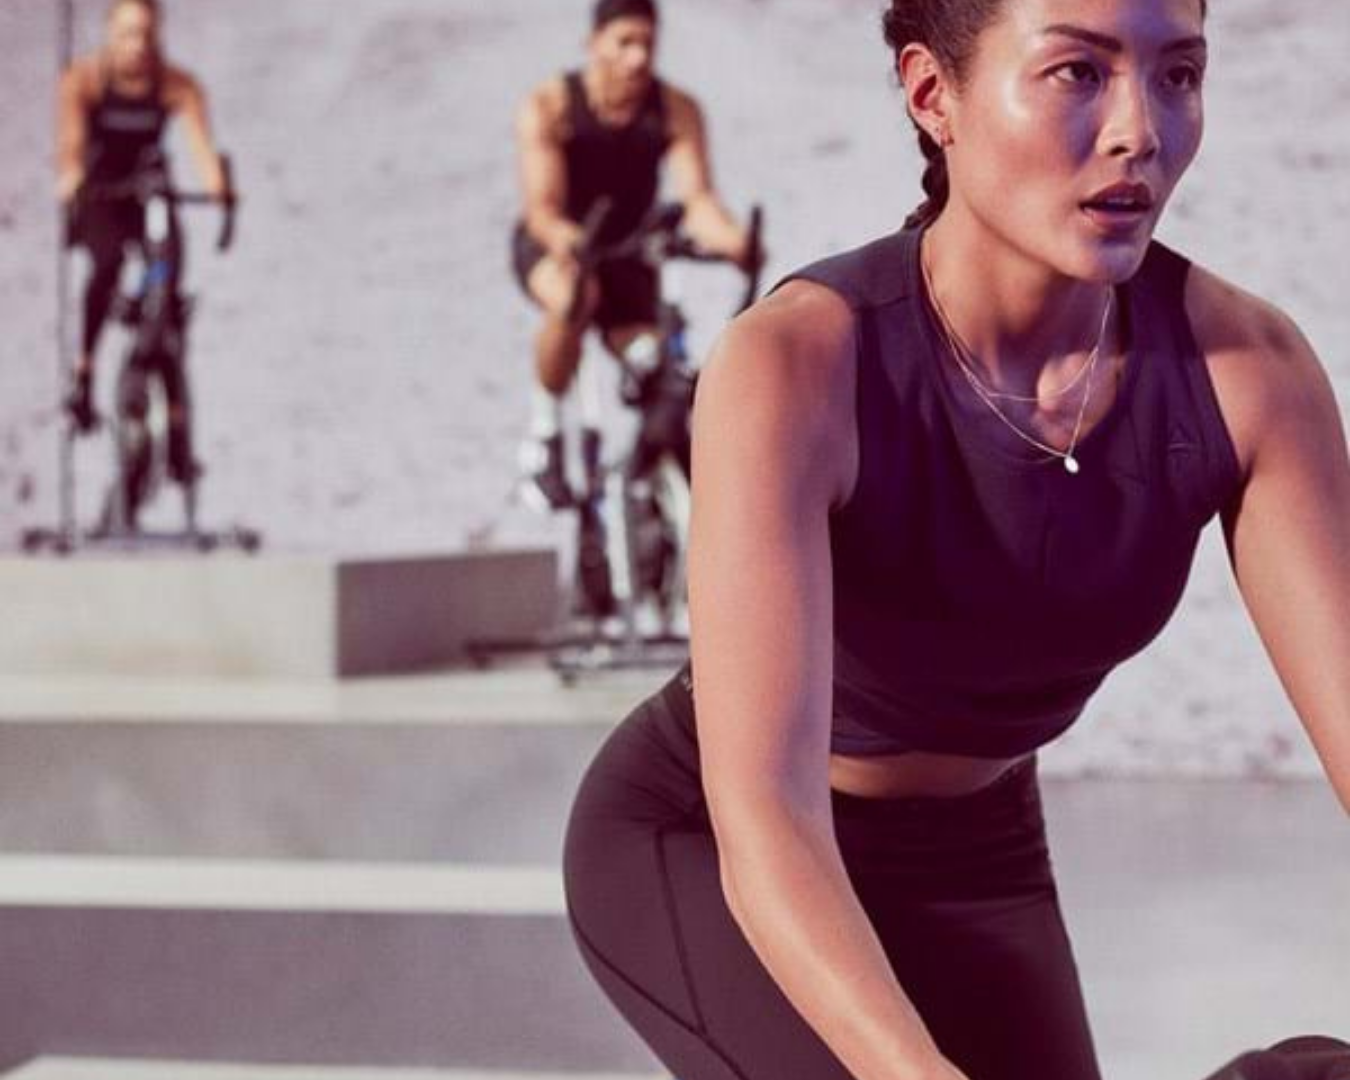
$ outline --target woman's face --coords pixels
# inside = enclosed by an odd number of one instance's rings
[[[125,74],[139,74],[149,68],[156,54],[157,46],[157,25],[155,15],[144,5],[133,1],[116,4],[109,14],[107,32],[110,58],[115,70]]]
[[[964,84],[952,98],[949,110],[952,144],[947,150],[952,196],[1008,246],[1071,277],[1104,282],[1124,281],[1137,270],[1167,200],[1199,148],[1203,128],[1202,87],[1206,58],[1200,0],[1006,0],[998,17],[981,35]]]

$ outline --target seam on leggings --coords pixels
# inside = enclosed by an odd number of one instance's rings
[[[671,882],[665,846],[666,829],[658,828],[654,834],[654,844],[663,897],[681,973],[699,1031],[707,1038],[708,1027],[696,993],[682,928],[677,913],[673,886]]]
[[[601,964],[618,980],[676,1026],[701,1042],[739,1080],[750,1079],[718,1045],[705,1030],[694,1029],[670,1009],[627,975],[620,967],[610,960],[581,927],[575,915],[568,907],[568,918],[573,931],[594,957]]]

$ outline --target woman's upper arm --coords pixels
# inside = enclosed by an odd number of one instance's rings
[[[1243,470],[1242,491],[1225,514],[1225,529],[1236,579],[1255,626],[1344,806],[1350,811],[1350,467],[1339,409],[1328,378],[1308,343],[1287,316],[1207,276],[1199,281],[1197,330]]]
[[[87,128],[85,112],[90,76],[88,65],[83,61],[75,61],[62,75],[58,86],[57,130],[58,167],[65,169],[79,169],[82,165],[82,158],[87,138]]]
[[[693,496],[689,564],[694,683],[704,781],[715,826],[724,841],[745,808],[792,793],[794,806],[828,811],[828,739],[832,668],[832,597],[828,519],[831,506],[841,501],[856,472],[853,421],[853,316],[840,298],[815,285],[794,282],[741,318],[721,338],[700,376],[694,422]]]

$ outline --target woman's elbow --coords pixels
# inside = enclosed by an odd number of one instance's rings
[[[710,800],[713,830],[718,853],[720,884],[727,907],[747,935],[754,918],[757,897],[774,895],[780,884],[800,876],[803,860],[814,865],[822,847],[833,843],[833,831],[828,802],[817,809],[809,800],[795,799],[782,791],[775,790],[754,794],[742,793],[732,800]]]

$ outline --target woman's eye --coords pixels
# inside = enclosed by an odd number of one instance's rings
[[[1193,90],[1199,88],[1203,80],[1203,72],[1196,64],[1185,64],[1170,68],[1166,75],[1166,83],[1173,88],[1183,90]]]
[[[1092,86],[1100,82],[1100,76],[1096,67],[1092,64],[1085,61],[1072,61],[1060,65],[1052,70],[1051,75],[1057,80],[1072,86]]]

